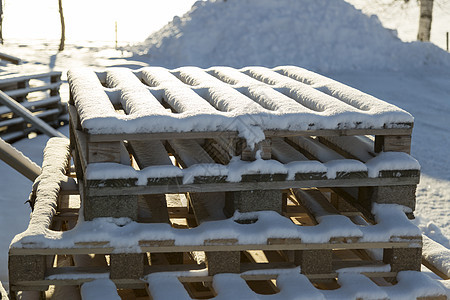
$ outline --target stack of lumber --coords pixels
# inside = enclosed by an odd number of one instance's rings
[[[13,294],[33,290],[50,297],[49,286],[79,288],[82,299],[93,299],[96,290],[129,299],[205,299],[215,297],[222,299],[257,299],[263,294],[273,294],[274,299],[296,299],[301,295],[307,299],[396,299],[400,295],[410,299],[446,299],[447,288],[443,282],[431,279],[421,272],[423,242],[421,232],[409,219],[414,217],[416,186],[419,180],[420,165],[409,155],[413,117],[405,111],[317,74],[295,67],[233,69],[220,67],[204,70],[196,68],[165,69],[149,67],[135,72],[125,69],[112,69],[102,73],[84,70],[70,72],[70,142],[63,139],[51,139],[45,151],[41,176],[36,181],[30,198],[35,205],[28,229],[12,241],[9,254],[10,288]],[[69,185],[70,177],[77,178],[78,188]]]
[[[59,90],[61,83],[61,72],[50,72],[46,73],[34,74],[27,75],[19,74],[0,76],[0,89],[7,95],[19,102],[22,106],[30,111],[35,115],[54,127],[60,126],[62,121],[61,116],[67,112],[66,107],[61,101]],[[13,112],[7,106],[3,105],[0,108],[0,137],[6,141],[11,142],[26,136],[31,132],[36,132],[37,129],[24,119]]]

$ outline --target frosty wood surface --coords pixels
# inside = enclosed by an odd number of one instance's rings
[[[114,135],[129,134],[138,135],[143,134],[148,138],[157,133],[230,132],[238,133],[251,142],[261,141],[265,135],[278,134],[278,131],[293,132],[322,132],[326,135],[328,130],[342,134],[382,133],[387,134],[410,134],[413,122],[412,115],[392,105],[327,78],[297,67],[282,67],[274,69],[251,67],[238,70],[226,67],[215,67],[205,70],[193,67],[185,67],[173,70],[156,67],[147,67],[134,72],[130,70],[116,68],[97,74],[89,70],[71,70],[68,76],[73,102],[77,109],[84,130],[92,134],[91,139],[113,139]],[[116,113],[113,106],[122,106],[125,114]]]

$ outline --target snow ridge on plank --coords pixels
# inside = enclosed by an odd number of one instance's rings
[[[106,72],[106,89],[101,85],[98,77],[91,71],[71,70],[68,76],[72,94],[84,129],[93,134],[112,134],[174,132],[237,131],[251,143],[264,140],[264,130],[276,130],[303,131],[325,129],[331,130],[350,129],[380,129],[393,128],[410,129],[413,121],[412,115],[392,105],[316,74],[313,79],[305,79],[299,75],[305,73],[311,77],[314,73],[295,67],[281,67],[273,69],[258,67],[250,67],[239,70],[223,67],[214,67],[206,70],[192,67],[186,67],[170,70],[159,67],[146,67],[136,72],[112,70]],[[121,99],[122,105],[128,115],[119,114],[114,111],[106,92],[110,88],[119,89],[122,94]],[[158,103],[165,101],[173,111],[171,112],[163,109]]]
[[[363,274],[357,273],[338,273],[338,280],[339,288],[334,290],[322,290],[314,287],[305,275],[301,274],[299,268],[282,270],[251,271],[239,274],[218,274],[213,277],[212,285],[217,295],[214,299],[235,299],[239,298],[252,299],[266,299],[267,295],[260,295],[251,290],[244,278],[252,275],[265,274],[272,274],[276,279],[277,286],[280,291],[270,297],[270,299],[375,299],[419,299],[428,297],[445,298],[446,290],[443,286],[426,275],[415,271],[403,271],[398,273],[397,277],[398,283],[391,286],[379,286]],[[153,299],[192,299],[181,283],[179,278],[189,278],[203,275],[190,272],[163,272],[147,275],[145,279],[149,285],[149,290]]]

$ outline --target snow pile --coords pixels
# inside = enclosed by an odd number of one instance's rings
[[[407,44],[398,39],[395,33],[384,28],[376,16],[368,17],[348,3],[342,0],[281,0],[277,1],[267,0],[210,0],[196,2],[190,11],[181,17],[176,17],[162,29],[152,34],[141,44],[132,47],[133,53],[148,55],[146,59],[150,64],[173,68],[185,65],[193,65],[203,67],[222,65],[237,67],[252,65],[259,65],[273,67],[279,65],[295,65],[320,71],[367,69],[388,69],[392,70],[418,67],[430,65],[443,65],[450,66],[450,55],[432,44],[415,42]]]

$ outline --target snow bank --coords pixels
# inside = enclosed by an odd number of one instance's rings
[[[3,287],[2,283],[0,281],[0,299],[3,300],[7,300],[9,299],[7,293]]]
[[[203,67],[218,65],[241,67],[252,65],[259,65],[273,67],[279,65],[296,65],[319,71],[367,69],[385,69],[394,70],[432,65],[450,65],[450,55],[432,44],[415,42],[411,43],[403,43],[394,32],[384,28],[376,16],[368,17],[348,3],[342,0],[281,0],[277,1],[267,0],[210,0],[196,2],[191,9],[183,17],[176,17],[162,29],[152,34],[142,43],[131,48],[135,54],[143,54],[145,59],[151,64],[173,68],[185,65],[193,65]]]

